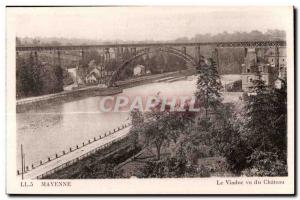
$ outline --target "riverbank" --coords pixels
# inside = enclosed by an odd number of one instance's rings
[[[97,86],[91,86],[69,91],[64,91],[59,93],[51,94],[35,97],[31,97],[17,100],[16,105],[16,109],[17,113],[21,113],[33,109],[37,109],[46,106],[50,106],[58,103],[72,101],[88,97],[95,96],[108,96],[117,94],[122,93],[123,89],[134,87],[139,85],[151,83],[156,80],[162,79],[167,77],[171,77],[175,78],[180,77],[187,76],[195,74],[195,69],[189,69],[187,70],[166,73],[162,74],[158,74],[140,77],[123,81],[116,81],[116,87],[105,88],[101,88]]]
[[[110,88],[100,88],[97,86],[92,86],[69,91],[65,91],[58,93],[40,96],[38,97],[33,97],[17,100],[16,105],[16,109],[17,113],[24,112],[28,111],[26,110],[34,109],[48,105],[69,101],[73,101],[74,100],[91,96],[105,96],[118,94],[123,92],[121,88],[114,87]]]
[[[40,178],[47,179],[82,179],[103,178],[113,178],[117,176],[114,169],[118,164],[123,162],[140,151],[139,147],[134,146],[132,140],[134,136],[130,135],[123,139],[116,142],[107,147],[96,152],[60,170],[55,171],[55,172]]]
[[[128,88],[133,87],[144,84],[152,83],[155,81],[166,78],[167,77],[177,78],[179,77],[190,76],[196,74],[196,73],[195,69],[188,69],[186,70],[178,71],[165,73],[163,74],[159,74],[147,76],[140,77],[123,81],[117,81],[116,84],[119,88],[125,89]]]
[[[66,150],[51,157],[44,161],[42,161],[37,165],[26,166],[24,176],[25,179],[31,179],[42,178],[51,174],[55,173],[75,164],[76,163],[81,161],[88,157],[101,151],[101,152],[113,145],[119,143],[125,139],[123,138],[128,138],[128,134],[131,126],[128,124],[120,127],[112,132],[107,133],[103,136],[95,137],[87,142],[85,142],[81,145],[77,145],[74,147],[70,147],[69,150]],[[17,174],[21,177],[21,170],[18,170]]]

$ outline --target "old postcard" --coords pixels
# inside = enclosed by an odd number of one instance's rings
[[[187,7],[6,7],[6,29],[7,133],[7,178],[7,193],[12,194],[234,194],[294,194],[294,62],[293,7]]]

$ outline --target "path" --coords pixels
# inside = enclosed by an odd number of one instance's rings
[[[39,176],[48,172],[64,164],[77,159],[78,158],[83,156],[89,152],[94,150],[105,145],[110,144],[110,143],[121,139],[125,137],[129,132],[131,126],[129,126],[125,128],[103,138],[93,142],[69,153],[56,159],[44,164],[43,165],[31,170],[24,174],[24,179],[35,179]],[[17,177],[21,178],[21,174]]]

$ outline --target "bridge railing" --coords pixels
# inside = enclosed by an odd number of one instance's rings
[[[33,170],[50,162],[62,157],[63,156],[80,149],[92,143],[105,138],[122,130],[130,126],[132,124],[130,123],[126,123],[110,131],[106,132],[103,134],[83,142],[79,145],[77,145],[70,147],[66,150],[64,150],[58,153],[53,154],[47,157],[47,159],[38,161],[36,162],[30,163],[30,165],[26,165],[24,170],[23,173],[25,174]],[[21,171],[19,168],[17,171],[17,175],[21,175]]]
[[[123,44],[110,44],[88,45],[68,45],[62,46],[64,45],[58,46],[18,46],[16,47],[16,51],[44,51],[57,50],[61,51],[66,50],[66,51],[71,50],[84,50],[89,49],[106,48],[129,47],[148,47],[171,46],[206,46],[229,47],[250,47],[273,46],[286,46],[286,41],[282,40],[276,40],[272,41],[244,41],[222,42],[188,42],[182,43],[176,42],[170,43],[172,42],[151,43]]]

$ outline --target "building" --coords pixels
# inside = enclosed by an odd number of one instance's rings
[[[93,72],[92,74],[88,74],[86,77],[86,83],[89,84],[97,84],[98,81],[96,76]]]
[[[74,67],[76,68],[68,68],[67,70],[69,74],[73,80],[73,81],[77,88],[78,85],[83,85],[83,82],[81,78],[78,73],[78,66]]]
[[[138,65],[134,67],[133,71],[133,75],[136,76],[140,76],[145,74],[145,66],[141,65]]]
[[[249,92],[250,91],[252,86],[253,86],[253,79],[254,81],[257,77],[257,71],[260,71],[262,78],[262,80],[264,80],[266,84],[269,84],[269,65],[265,63],[259,62],[258,61],[257,54],[255,48],[249,48],[248,47],[247,52],[244,62],[246,63],[242,64],[242,90],[245,91]]]
[[[87,84],[93,84],[104,85],[102,86],[107,85],[107,83],[111,77],[113,73],[113,71],[107,71],[104,66],[100,64],[101,65],[95,65],[93,69],[88,73],[85,79]]]
[[[257,72],[259,71],[262,79],[265,83],[267,85],[274,87],[275,85],[275,81],[279,78],[283,79],[286,78],[286,57],[285,48],[278,48],[277,51],[274,47],[268,49],[264,51],[260,50],[256,50],[255,48],[248,48],[245,59],[244,64],[242,64],[242,90],[247,92],[251,92],[251,89],[253,85],[253,80],[257,79]],[[259,54],[256,52],[260,52]]]
[[[283,80],[287,78],[287,61],[286,56],[287,58],[286,52],[286,48],[282,47],[278,47],[277,49],[275,48],[270,48],[268,49],[265,57],[270,64],[273,70],[276,74],[276,75],[274,78],[274,83],[279,77],[279,79],[283,79]]]
[[[98,84],[98,80],[100,79],[101,73],[99,69],[98,68],[94,68],[86,77],[86,83],[89,84]]]

